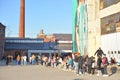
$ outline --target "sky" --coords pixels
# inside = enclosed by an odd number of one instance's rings
[[[44,32],[46,34],[62,33],[69,34],[73,33],[72,32],[72,1],[70,0],[25,0],[25,37],[29,37],[33,38],[37,37],[37,35],[40,31],[42,28]],[[6,26],[6,37],[18,37],[19,26],[20,4],[20,0],[0,0],[0,21],[2,24]]]

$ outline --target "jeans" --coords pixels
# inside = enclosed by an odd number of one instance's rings
[[[104,73],[102,74],[107,74],[107,64],[104,64],[103,71]]]
[[[16,64],[19,65],[19,61],[17,59]]]
[[[74,62],[76,61],[73,62],[74,66],[75,73],[79,72],[78,71],[78,62]]]
[[[26,65],[27,63],[28,62],[24,61],[23,64]]]

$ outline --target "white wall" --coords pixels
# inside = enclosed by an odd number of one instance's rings
[[[105,54],[107,54],[107,57],[110,57],[108,58],[113,57],[117,59],[120,58],[120,54],[118,54],[118,51],[120,51],[120,31],[119,33],[115,33],[104,35],[101,36],[101,47]],[[112,53],[114,54],[108,54],[108,51],[110,51],[110,53],[111,53],[112,50],[114,52]],[[117,51],[117,52],[115,55],[115,51]]]

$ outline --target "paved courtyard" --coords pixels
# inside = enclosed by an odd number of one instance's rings
[[[99,76],[95,75],[89,76],[90,75],[78,76],[73,72],[69,71],[65,71],[61,69],[48,67],[43,66],[39,65],[29,65],[23,66],[9,65],[10,66],[1,65],[0,68],[0,80],[120,80],[120,71],[118,71],[114,74],[108,77]]]

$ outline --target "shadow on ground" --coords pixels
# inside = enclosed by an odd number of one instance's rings
[[[118,69],[116,68],[118,67],[113,66],[113,68],[112,66],[110,70],[111,72],[110,76],[116,73]]]
[[[83,79],[75,78],[77,79],[72,79],[75,80],[85,80]]]

